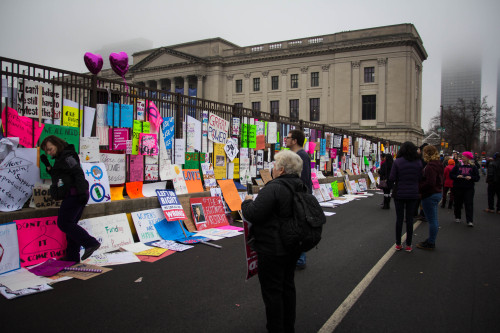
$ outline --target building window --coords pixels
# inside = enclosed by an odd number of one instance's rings
[[[238,109],[242,109],[243,107],[243,103],[236,103],[235,102],[234,107]]]
[[[289,101],[290,105],[290,116],[291,120],[299,121],[299,100],[297,99],[292,99]]]
[[[366,83],[375,82],[375,71],[374,67],[365,67],[364,70],[364,82]]]
[[[291,74],[291,88],[298,88],[299,84],[298,86],[298,74]]]
[[[260,78],[253,78],[253,91],[260,91]]]
[[[311,75],[311,87],[318,87],[319,85],[319,72],[312,72]]]
[[[270,101],[270,110],[271,115],[275,115],[278,116],[279,114],[279,101]]]
[[[259,102],[252,102],[252,110],[256,111],[260,111],[261,109],[261,103]]]
[[[310,101],[310,121],[319,121],[320,119],[320,99],[318,98],[311,98]]]
[[[274,90],[278,90],[279,88],[279,76],[272,76],[271,79],[272,86],[271,89]]]
[[[362,96],[362,120],[375,120],[376,118],[376,95],[366,95]]]
[[[242,91],[242,80],[240,79],[241,80],[237,80],[235,81],[236,85],[235,84],[236,89],[236,93],[241,93]]]

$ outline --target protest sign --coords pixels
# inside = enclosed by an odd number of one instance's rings
[[[161,181],[163,182],[155,182],[151,183],[143,184],[142,191],[143,196],[146,197],[155,197],[157,196],[156,191],[158,189],[165,189],[166,187],[166,181]]]
[[[277,141],[277,123],[275,122],[269,122],[268,125],[268,129],[267,142],[271,144],[276,143]]]
[[[131,214],[140,242],[147,242],[159,240],[161,239],[154,226],[157,223],[165,219],[165,216],[163,212],[159,207],[155,209],[145,210],[141,211],[133,212]]]
[[[29,80],[23,80],[19,92],[19,98],[18,105],[23,107],[19,110],[26,116],[32,118],[53,119],[60,119],[61,111],[62,85],[53,85],[49,83],[38,82]],[[42,105],[42,111],[40,116],[39,106]],[[7,94],[1,94],[4,96]],[[41,102],[39,99],[41,96]]]
[[[173,178],[173,183],[175,190],[176,193],[180,195],[181,194],[187,194],[188,192],[184,177],[182,170],[180,166],[173,164],[175,165],[171,165],[172,172]]]
[[[224,149],[225,144],[214,143],[213,163],[214,169],[214,174],[216,179],[221,179],[226,178],[226,155]]]
[[[256,148],[256,125],[249,125],[248,130],[248,148]]]
[[[17,150],[11,152],[0,164],[0,211],[6,212],[11,211],[20,210],[31,196],[33,187],[37,180],[39,172],[39,168],[29,160],[16,156]]]
[[[108,134],[109,126],[107,126],[106,118],[107,110],[107,104],[97,104],[96,107],[96,134],[98,138],[99,136],[99,145],[108,145]]]
[[[266,184],[273,179],[268,169],[263,169],[259,171],[260,174],[265,185]]]
[[[206,153],[190,152],[186,152],[185,155],[185,161],[184,168],[187,169],[200,169],[200,164],[206,162],[205,157],[206,159]]]
[[[91,235],[97,239],[101,244],[100,248],[94,252],[95,255],[118,250],[123,246],[134,243],[134,242],[127,217],[125,213],[120,214],[116,214],[87,219],[80,220],[78,224],[83,228]]]
[[[159,130],[162,122],[163,122],[163,120],[159,111],[155,104],[151,101],[148,101],[147,109],[148,117],[148,121],[149,121],[151,125],[151,129],[150,133],[156,134]]]
[[[8,107],[5,107],[2,111],[2,128],[6,137],[19,137],[20,139],[19,144],[27,148],[34,148],[43,130],[45,125],[25,116],[19,116],[16,110]]]
[[[81,162],[100,162],[99,147],[99,137],[80,137],[80,150],[79,157]]]
[[[107,115],[107,125],[110,126],[126,128],[133,128],[133,105],[123,104],[108,102]]]
[[[126,154],[120,153],[115,153],[111,151],[107,150],[102,150],[100,156],[100,160],[105,166],[107,173],[110,186],[111,185],[120,185],[125,183],[126,177],[126,169],[125,171],[126,163],[125,165]]]
[[[183,139],[175,139],[174,145],[175,143],[175,148],[174,163],[180,165],[186,164],[185,163],[185,140]]]
[[[183,172],[185,181],[188,191],[188,193],[194,193],[203,192],[203,186],[201,180],[200,173],[198,169],[183,169]]]
[[[240,143],[242,148],[248,148],[248,127],[249,125],[245,123],[244,122],[241,126],[242,130],[241,131],[241,141]]]
[[[241,213],[242,217],[244,230],[244,236],[247,267],[247,273],[246,280],[247,280],[254,276],[258,274],[258,261],[257,254],[250,246],[250,229],[252,224],[244,218],[244,217]]]
[[[225,200],[232,212],[233,211],[237,211],[241,210],[241,199],[239,195],[233,180],[229,179],[230,180],[217,180],[223,194]]]
[[[228,139],[225,146],[224,147],[226,154],[230,161],[234,161],[233,160],[238,154],[238,147],[237,140],[231,138],[229,139]]]
[[[265,149],[265,136],[263,135],[257,135],[256,138],[256,148],[257,150],[261,150]]]
[[[130,155],[129,158],[129,178],[130,182],[134,182],[141,181],[141,183],[144,179],[144,159],[142,155]]]
[[[129,129],[125,128],[110,128],[109,131],[110,145],[110,149],[113,150],[126,150],[126,141],[129,140]]]
[[[155,224],[156,230],[163,240],[181,240],[194,234],[185,229],[180,220],[176,221],[168,221],[164,218],[163,220]]]
[[[53,199],[50,193],[49,188],[50,190],[50,185],[48,184],[43,184],[37,183],[33,188],[33,199],[36,208],[60,207],[62,201],[60,200],[58,201]]]
[[[138,99],[136,103],[137,119],[137,120],[142,121],[144,121],[145,117],[145,110],[146,106],[145,102],[147,102],[143,99]]]
[[[79,143],[80,139],[79,128],[64,126],[49,124],[46,123],[40,136],[40,144],[47,136],[54,135],[64,140],[69,144],[73,144],[76,152],[79,153]],[[50,179],[51,177],[47,172],[45,167],[43,167],[39,170],[41,171],[40,176],[43,179]],[[44,150],[40,150],[40,156],[46,155]],[[52,166],[54,162],[53,158],[48,158]]]
[[[335,181],[331,183],[332,192],[334,197],[339,197],[339,192],[338,185],[337,181]]]
[[[136,181],[132,182],[127,182],[126,185],[126,192],[128,196],[132,199],[140,198],[144,197],[143,193],[142,192],[143,185],[142,181]]]
[[[175,127],[174,118],[172,117],[165,117],[163,118],[162,127],[162,136],[165,143],[166,149],[172,149],[173,147],[173,142],[175,131]]]
[[[231,135],[238,136],[239,136],[240,132],[240,118],[234,117],[232,119],[232,124],[231,129],[232,127],[231,134]]]
[[[89,183],[89,188],[90,196],[88,204],[92,204],[111,201],[110,193],[110,189],[107,171],[104,163],[81,163],[82,168],[86,179]]]
[[[227,225],[229,224],[227,220],[221,198],[217,197],[205,197],[201,198],[190,198],[191,211],[197,230],[201,230]]]
[[[51,258],[60,258],[65,255],[67,243],[66,238],[66,234],[61,231],[57,226],[57,215],[50,217],[44,217],[19,220],[13,221],[16,223],[19,248],[19,253],[22,267],[30,266],[39,263],[43,262]]]
[[[204,181],[205,188],[209,189],[217,187],[217,182],[216,184],[215,176],[212,164],[210,163],[201,163],[202,172]]]
[[[20,268],[20,261],[18,239],[17,232],[16,223],[12,222],[10,223],[0,224],[0,275],[8,272],[16,270]]]
[[[208,139],[214,142],[220,143],[221,144],[225,144],[228,137],[229,123],[230,122],[212,113],[209,113],[208,128]]]
[[[162,208],[163,212],[165,216],[168,221],[183,220],[187,218],[179,201],[176,194],[173,190],[156,190],[158,200]]]
[[[158,155],[154,156],[146,156],[145,159],[145,170],[144,168],[145,176],[145,180],[148,181],[157,181],[158,179],[159,170],[158,161]]]
[[[194,118],[189,116],[187,118],[187,127],[186,131],[187,143],[187,147],[186,151],[188,152],[201,151],[201,131],[202,123]]]
[[[158,149],[157,136],[156,134],[144,133],[140,133],[139,136],[139,154],[142,155],[158,155]]]

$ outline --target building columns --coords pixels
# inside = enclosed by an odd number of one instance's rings
[[[204,76],[202,75],[197,75],[197,97],[203,99],[203,80]]]
[[[387,121],[386,98],[386,66],[387,58],[379,58],[378,61],[378,89],[376,109],[376,113],[377,123],[381,123],[381,124],[385,125]]]
[[[351,61],[352,72],[351,76],[352,86],[352,101],[350,119],[349,123],[351,127],[354,124],[358,124],[359,128],[359,122],[362,117],[360,115],[362,111],[360,107],[360,98],[361,100],[360,91],[360,61]]]

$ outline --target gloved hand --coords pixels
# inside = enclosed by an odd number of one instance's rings
[[[41,155],[40,157],[40,161],[48,168],[52,167],[51,166],[49,161],[46,155]]]
[[[87,193],[83,193],[78,196],[78,202],[83,205],[86,205],[88,201],[89,198]]]

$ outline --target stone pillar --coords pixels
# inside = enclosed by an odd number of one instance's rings
[[[287,81],[288,69],[284,69],[280,71],[282,75],[281,78],[282,79],[280,83],[281,85],[281,94],[280,105],[280,109],[287,110],[289,111],[287,112],[288,111],[281,112],[279,113],[289,117],[290,116],[289,109],[289,102],[287,98],[287,94],[288,86]],[[299,106],[299,110],[300,112],[300,108]]]
[[[329,108],[333,108],[332,104],[328,103],[329,91],[329,69],[330,65],[322,65],[322,81],[321,85],[322,89],[322,96],[320,102],[320,122],[328,124],[329,122],[329,115],[334,112]]]
[[[380,58],[377,60],[378,64],[378,93],[376,98],[377,102],[376,109],[376,113],[377,123],[381,124],[385,126],[387,125],[388,117],[387,119],[386,100],[386,68],[387,58]]]
[[[252,88],[250,84],[250,78],[251,74],[250,73],[246,73],[245,72],[244,77],[245,78],[243,86],[243,90],[245,94],[244,100],[243,107],[247,108],[251,108],[250,97],[250,89]]]
[[[269,113],[270,111],[270,103],[268,99],[268,79],[269,71],[265,71],[263,72],[262,73],[262,83],[261,90],[262,94],[261,103],[261,111]],[[281,104],[280,107],[281,109]]]
[[[157,88],[158,90],[162,90],[162,88],[161,79],[159,79],[155,82],[157,82]]]
[[[184,81],[184,88],[183,86],[184,91],[184,95],[189,95],[189,83],[188,76],[185,76],[183,77]]]
[[[299,110],[299,119],[302,119],[307,121],[311,121],[310,116],[309,104],[309,100],[307,97],[308,75],[308,68],[307,66],[303,66],[302,68],[301,66],[301,74],[299,80],[300,93]]]
[[[354,126],[359,128],[361,117],[361,112],[360,102],[361,98],[360,93],[360,61],[354,61],[350,63],[352,68],[351,74],[352,90],[352,101],[350,119],[350,126]]]
[[[226,75],[227,81],[228,81],[226,86],[227,92],[227,104],[231,104],[230,105],[234,104],[233,99],[233,88],[234,90],[233,83],[233,75]]]
[[[202,75],[197,75],[197,97],[203,99],[203,82],[204,76]]]
[[[175,93],[175,77],[172,77],[170,80],[171,84],[170,85],[170,89],[171,93]]]

